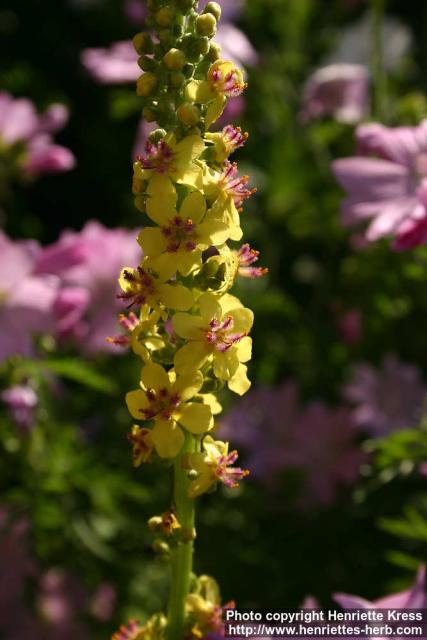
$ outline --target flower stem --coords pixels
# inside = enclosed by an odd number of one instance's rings
[[[182,464],[184,455],[194,452],[196,445],[196,440],[192,435],[187,433],[184,445],[181,453],[176,459],[174,465],[174,499],[176,510],[176,516],[181,526],[183,540],[178,543],[173,552],[171,564],[172,574],[168,611],[168,617],[167,640],[184,640],[185,607],[186,598],[189,591],[193,560],[193,548],[195,516],[195,509],[194,500],[188,497],[188,481],[187,473]]]
[[[383,49],[383,21],[385,10],[386,0],[372,0],[371,13],[371,59],[370,63],[372,76],[373,90],[372,113],[373,117],[385,123],[387,121],[388,111],[387,88],[387,77],[384,66]]]

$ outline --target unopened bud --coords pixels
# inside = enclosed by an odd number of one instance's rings
[[[157,539],[153,541],[152,545],[152,549],[157,553],[161,555],[166,555],[170,553],[170,548],[168,544],[162,540],[158,539]]]
[[[196,539],[196,530],[193,526],[192,528],[183,528],[181,531],[181,537],[184,543],[185,542],[190,542]]]
[[[218,43],[214,42],[211,42],[210,45],[209,49],[208,56],[209,61],[214,62],[220,59],[221,57],[221,47]]]
[[[153,45],[152,41],[150,37],[147,33],[137,33],[133,39],[133,45],[136,51],[140,55],[147,53],[152,53],[153,49]]]
[[[212,13],[205,13],[197,17],[195,24],[197,33],[203,36],[212,37],[216,34],[217,26],[217,21],[215,17]]]
[[[156,65],[155,60],[154,62],[153,58],[143,55],[138,58],[138,64],[140,68],[144,71],[148,71],[154,69]]]
[[[213,15],[216,19],[218,21],[220,20],[221,16],[221,6],[216,2],[211,2],[213,1],[209,2],[208,2],[204,9],[204,14],[209,13]]]
[[[148,525],[151,531],[161,531],[163,526],[162,516],[152,516],[148,521]]]
[[[186,62],[185,54],[180,50],[175,48],[171,48],[163,57],[163,61],[167,68],[172,71],[181,71],[183,68]]]
[[[154,144],[156,144],[167,135],[167,132],[163,129],[159,128],[150,133],[149,137],[149,141]]]
[[[137,95],[142,97],[146,97],[152,94],[157,85],[157,77],[152,73],[148,72],[139,77],[137,84]]]
[[[158,37],[160,42],[162,46],[167,46],[173,43],[174,42],[174,38],[173,34],[171,30],[167,28],[163,28],[165,29],[161,29],[158,33]]]
[[[210,46],[210,42],[208,36],[203,36],[205,37],[201,37],[196,41],[195,48],[197,53],[204,56],[209,52]]]
[[[175,72],[171,74],[170,78],[170,82],[173,87],[177,88],[181,87],[184,83],[186,79],[184,74],[180,72]]]
[[[188,102],[184,102],[177,110],[177,116],[181,123],[187,126],[194,126],[199,122],[200,118],[200,113],[198,108],[194,105]]]
[[[159,10],[156,14],[155,18],[158,25],[163,27],[167,27],[171,25],[175,16],[175,13],[172,7],[166,6]]]

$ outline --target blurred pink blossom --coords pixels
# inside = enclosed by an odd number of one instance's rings
[[[340,122],[351,124],[359,122],[366,115],[368,106],[368,98],[369,76],[368,70],[365,66],[350,64],[333,64],[319,69],[310,76],[305,86],[303,96],[303,108],[300,115],[303,121],[320,118],[328,115]]]
[[[297,386],[291,382],[284,382],[276,388],[262,387],[249,393],[230,410],[221,423],[220,437],[229,438],[244,449],[248,455],[244,461],[255,478],[265,482],[272,482],[283,469],[297,469],[303,472],[303,502],[333,503],[339,485],[351,485],[356,480],[365,456],[359,449],[356,441],[357,433],[349,410],[343,406],[331,410],[318,402],[300,408]]]
[[[357,344],[362,339],[362,314],[360,309],[354,308],[353,309],[343,310],[336,309],[336,324],[338,333],[343,342],[349,345]]]
[[[34,389],[27,384],[11,386],[0,393],[0,398],[7,406],[12,419],[23,431],[28,431],[33,424],[35,410],[38,404],[38,397]]]
[[[135,81],[142,73],[137,63],[138,56],[133,47],[132,41],[121,41],[112,44],[109,48],[89,48],[82,51],[81,56],[81,61],[83,65],[93,78],[98,82],[104,84],[130,83]]]
[[[70,170],[75,166],[75,159],[71,151],[64,147],[54,144],[52,134],[62,128],[68,120],[68,110],[64,105],[56,104],[51,105],[42,115],[38,115],[32,102],[25,98],[16,99],[8,93],[3,91],[0,95],[0,142],[7,146],[18,144],[23,145],[22,168],[23,173],[32,176],[36,176],[46,173],[55,173]]]
[[[382,369],[378,370],[368,364],[360,364],[355,367],[352,381],[345,387],[344,394],[346,399],[354,405],[353,418],[357,426],[366,430],[375,438],[400,429],[416,427],[422,416],[424,400],[427,393],[427,386],[423,383],[419,369],[413,365],[401,363],[393,356],[387,356],[384,361]]]
[[[386,236],[394,238],[392,246],[395,250],[405,250],[427,242],[427,119],[418,126],[390,128],[374,123],[359,126],[356,133],[357,145],[357,156],[336,160],[333,164],[333,170],[339,183],[348,192],[342,206],[342,221],[345,226],[354,226],[370,221],[366,234],[367,240],[371,242]]]
[[[334,594],[333,598],[344,610],[359,609],[427,609],[427,597],[425,591],[425,566],[421,565],[418,571],[414,586],[406,590],[386,596],[373,601],[369,601],[361,597],[342,593],[338,593]],[[386,640],[380,636],[375,636],[375,640]],[[399,638],[396,633],[395,637]],[[367,637],[373,638],[372,635]]]
[[[53,274],[60,277],[62,287],[56,298],[54,307],[60,335],[73,337],[79,346],[87,353],[105,352],[122,353],[117,347],[107,342],[106,338],[117,333],[117,312],[124,307],[116,298],[118,287],[117,280],[123,265],[134,266],[141,260],[141,251],[136,241],[137,230],[107,229],[97,221],[89,221],[80,232],[65,230],[57,242],[43,249],[39,255],[37,268],[38,273]]]
[[[32,355],[32,336],[36,333],[45,333],[54,331],[54,324],[52,311],[59,287],[59,281],[57,277],[36,272],[36,262],[41,249],[35,241],[13,241],[0,231],[0,362],[12,355]]]

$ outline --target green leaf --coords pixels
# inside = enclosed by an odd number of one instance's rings
[[[47,369],[59,376],[68,379],[106,394],[115,395],[118,391],[117,386],[112,380],[98,372],[85,362],[81,360],[68,358],[69,359],[53,359],[30,363],[32,368],[41,369]]]

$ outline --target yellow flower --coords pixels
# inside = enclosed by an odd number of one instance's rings
[[[246,375],[247,368],[243,363],[248,361],[251,357],[252,340],[247,336],[253,324],[253,312],[249,309],[243,307],[237,298],[228,294],[223,295],[220,299],[211,294],[207,293],[201,296],[198,302],[200,315],[196,316],[185,313],[177,313],[173,319],[173,326],[176,334],[189,342],[176,352],[174,363],[177,372],[184,374],[200,369],[207,362],[212,363],[214,375],[219,379],[227,382],[230,389],[240,395],[246,392],[251,385]]]
[[[176,310],[185,310],[190,308],[193,303],[193,297],[190,291],[185,287],[177,283],[170,284],[166,282],[169,279],[167,274],[155,272],[152,263],[148,258],[144,258],[140,266],[136,269],[127,267],[122,270],[119,280],[123,293],[118,296],[122,299],[129,302],[131,306],[135,304],[147,307],[161,313],[164,307]]]
[[[234,127],[231,125],[226,125],[222,131],[212,133],[208,131],[205,135],[205,139],[214,145],[215,157],[215,161],[220,164],[221,164],[237,149],[244,145],[248,137],[248,133],[242,133],[241,128],[239,127]]]
[[[240,485],[238,481],[248,475],[249,471],[236,467],[232,466],[238,457],[237,451],[228,452],[229,444],[221,441],[216,441],[210,436],[206,436],[203,441],[203,452],[194,453],[189,455],[186,462],[186,467],[195,470],[198,474],[196,478],[190,482],[188,494],[190,498],[194,498],[205,492],[213,485],[219,481],[223,483],[227,486],[235,488]]]
[[[223,627],[221,601],[219,589],[215,580],[209,576],[203,575],[197,579],[197,592],[188,594],[186,600],[186,616],[191,625],[191,638],[197,639],[203,638],[210,632],[219,632]]]
[[[199,191],[193,191],[184,200],[178,213],[174,206],[167,206],[156,198],[151,198],[147,204],[147,214],[160,227],[147,227],[143,229],[139,236],[138,240],[145,254],[156,259],[153,264],[163,273],[170,277],[178,271],[184,276],[201,267],[202,261],[202,251],[212,245],[221,245],[229,238],[230,230],[226,223],[216,218],[211,211],[206,212],[206,200]]]
[[[189,402],[200,390],[203,384],[203,377],[200,372],[194,371],[189,374],[177,377],[174,371],[167,372],[160,364],[149,363],[142,369],[140,385],[141,389],[129,392],[126,397],[127,406],[133,418],[144,420],[154,420],[154,426],[150,433],[159,456],[165,458],[175,457],[181,450],[184,440],[184,434],[180,426],[194,434],[200,435],[210,430],[213,426],[212,412],[209,405],[196,402]]]
[[[205,117],[206,126],[208,127],[219,118],[223,111],[227,98],[239,96],[243,92],[247,85],[243,82],[243,75],[241,70],[237,68],[232,61],[218,60],[210,66],[207,80],[193,80],[189,82],[186,88],[186,99],[191,102],[209,105]]]
[[[133,465],[138,468],[142,462],[149,462],[154,448],[154,444],[150,429],[142,428],[138,425],[133,425],[132,430],[128,437],[129,442],[133,445],[133,451],[132,455],[133,459]]]
[[[176,191],[173,183],[183,184],[197,189],[202,187],[202,167],[194,162],[204,150],[205,145],[201,137],[197,135],[190,135],[177,142],[174,134],[170,134],[155,144],[147,142],[144,154],[138,158],[134,164],[134,192],[141,193],[144,183],[148,182],[146,192],[149,197],[159,200],[159,205],[174,206],[176,202]]]

